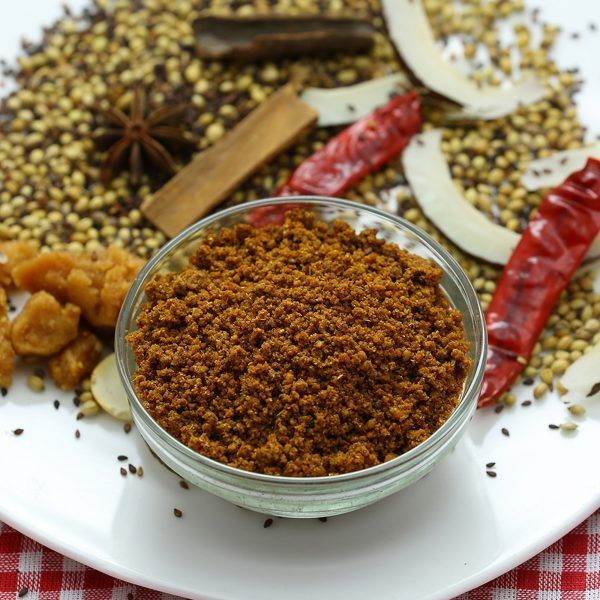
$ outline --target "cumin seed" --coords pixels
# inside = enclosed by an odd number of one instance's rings
[[[180,518],[183,516],[183,512],[179,509],[178,508],[174,508],[173,511],[174,515],[176,518]]]
[[[129,460],[127,459],[129,458],[125,455],[119,455],[117,458],[117,460],[121,462]]]
[[[182,480],[180,480],[179,483],[180,487],[187,490],[189,489],[189,485],[186,481]]]
[[[502,428],[501,430],[502,434],[508,437],[510,436],[510,433],[508,429],[506,428]]]
[[[493,478],[497,477],[497,473],[493,471],[489,470],[487,470],[486,473],[489,477]]]
[[[273,519],[271,518],[269,518],[264,521],[263,526],[265,528],[269,528],[273,523]]]
[[[58,410],[60,406],[60,401],[57,399],[56,398],[53,402],[53,405],[56,410]]]
[[[132,474],[136,474],[137,472],[137,468],[133,465],[130,463],[128,466],[129,472]]]
[[[494,467],[496,463],[494,462],[490,462],[486,464],[486,468],[488,468],[489,469]]]
[[[15,436],[19,436],[23,434],[24,430],[23,428],[18,428],[14,430],[12,432]]]
[[[600,393],[600,381],[598,382],[597,382],[592,386],[591,390],[587,395],[586,397],[590,397],[596,395],[599,391]]]

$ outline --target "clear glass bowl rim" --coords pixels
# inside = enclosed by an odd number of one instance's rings
[[[370,477],[414,461],[434,448],[455,426],[477,401],[487,358],[487,335],[484,314],[472,284],[454,257],[443,247],[425,232],[405,219],[386,211],[355,202],[341,199],[315,196],[296,196],[281,198],[268,198],[237,205],[214,213],[193,224],[168,242],[149,260],[136,277],[122,305],[115,331],[115,351],[120,378],[133,405],[137,415],[156,436],[192,461],[197,461],[205,466],[232,476],[280,485],[330,484]],[[411,233],[434,255],[445,271],[458,282],[475,323],[474,342],[482,349],[471,369],[473,374],[467,387],[463,390],[459,404],[447,420],[426,440],[414,448],[388,461],[365,469],[337,475],[313,477],[276,476],[239,469],[211,459],[189,448],[160,427],[147,411],[138,397],[129,378],[124,357],[128,351],[125,337],[128,333],[134,304],[154,267],[188,238],[200,230],[230,216],[257,208],[282,204],[323,204],[356,211],[378,216]]]

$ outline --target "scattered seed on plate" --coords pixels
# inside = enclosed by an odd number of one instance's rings
[[[582,405],[578,404],[574,404],[567,407],[570,413],[576,416],[581,416],[585,415],[586,411],[586,408]]]
[[[497,414],[501,413],[504,408],[504,404],[499,404],[494,408],[494,412]]]
[[[327,517],[319,517],[318,519],[319,521],[324,523],[327,522]]]
[[[139,478],[143,477],[144,473],[142,465],[137,468],[137,474]]]
[[[23,434],[24,430],[23,428],[18,428],[14,430],[12,432],[15,436],[19,436]]]
[[[497,477],[497,473],[495,471],[487,470],[486,473],[489,477],[493,478]]]
[[[179,483],[180,487],[187,490],[189,489],[189,485],[186,481],[182,480],[180,480]]]
[[[125,468],[121,467],[120,470],[120,474],[124,477],[128,476],[127,475],[127,470]]]
[[[77,396],[73,398],[73,404],[76,406],[74,407],[79,407],[79,406],[81,403],[80,399]]]
[[[125,433],[127,434],[131,431],[132,425],[131,427],[131,423],[125,423],[123,427]]]
[[[125,455],[119,455],[117,458],[117,460],[121,462],[129,460],[127,459],[129,458]]]
[[[174,515],[176,518],[180,518],[183,516],[183,512],[179,509],[178,508],[174,508],[173,511]]]
[[[490,462],[486,464],[486,468],[492,468],[494,467],[496,463],[494,462]]]
[[[566,421],[560,424],[560,429],[563,431],[567,432],[571,432],[575,431],[578,427],[579,426],[575,423],[571,421]]]
[[[6,397],[8,393],[8,389],[6,387],[2,387],[1,389],[0,387],[0,392],[3,397]]]
[[[21,598],[27,595],[29,590],[28,589],[25,585],[24,587],[22,587],[18,593],[18,597]]]
[[[58,410],[60,406],[60,401],[57,399],[56,398],[53,402],[53,405],[56,410]]]
[[[269,528],[273,523],[273,519],[271,518],[269,518],[264,521],[263,526],[265,528]]]
[[[534,379],[528,377],[523,380],[523,384],[527,386],[530,386],[534,384]]]
[[[128,467],[129,471],[131,474],[135,474],[137,473],[137,469],[133,464],[129,463]]]
[[[76,429],[75,434],[76,439],[79,439],[81,436],[81,434],[79,430],[77,430]]]
[[[549,424],[548,426],[551,430],[555,430],[559,429],[559,426],[555,424]]]
[[[43,379],[36,374],[29,376],[27,381],[28,387],[33,391],[38,392],[42,392],[45,388],[45,384]]]
[[[510,433],[508,429],[506,428],[502,428],[501,431],[502,434],[506,436],[510,436]]]
[[[530,406],[532,403],[532,401],[530,400],[524,400],[521,404],[521,405],[527,407],[525,406]]]

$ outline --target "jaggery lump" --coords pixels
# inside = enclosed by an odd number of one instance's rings
[[[388,461],[424,441],[445,422],[456,406],[469,367],[468,348],[460,313],[452,308],[440,288],[441,270],[433,263],[378,238],[375,231],[356,232],[340,220],[330,227],[305,212],[291,211],[282,225],[256,228],[240,225],[209,234],[181,272],[156,277],[146,288],[147,302],[140,311],[136,330],[128,336],[138,364],[134,384],[143,403],[159,425],[190,448],[212,459],[243,469],[275,475],[320,476],[350,472]]]
[[[0,387],[9,388],[12,384],[12,378],[14,367],[15,353],[10,338],[10,323],[8,315],[8,300],[6,291],[0,286]]]
[[[16,316],[11,325],[10,334],[12,344],[15,351],[18,355],[50,356],[58,352],[77,336],[79,320],[81,312],[78,306],[68,303],[64,307],[50,294],[44,291],[40,291],[33,294],[27,301],[21,312]]]
[[[143,260],[116,246],[93,252],[78,252],[58,251],[40,254],[34,258],[19,265],[12,273],[17,286],[32,292],[43,290],[48,292],[63,302],[70,302],[80,307],[83,315],[90,325],[101,328],[114,328],[123,301],[135,277],[144,264]]]
[[[13,284],[12,271],[23,262],[32,258],[37,254],[37,245],[29,241],[7,241],[5,242],[0,242],[0,286],[9,287]]]
[[[82,380],[90,375],[100,360],[102,349],[102,343],[95,335],[86,329],[82,329],[76,338],[60,352],[49,360],[48,365],[50,374],[57,387],[66,390],[74,389]]]

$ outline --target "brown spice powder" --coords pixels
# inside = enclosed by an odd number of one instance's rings
[[[375,230],[358,233],[340,220],[330,227],[307,212],[290,211],[283,225],[258,229],[244,224],[208,234],[183,271],[156,278],[146,289],[148,299],[137,320],[138,329],[128,336],[139,366],[134,381],[139,396],[155,420],[174,437],[201,454],[234,467],[273,475],[322,476],[359,470],[386,461],[420,444],[441,426],[455,408],[470,362],[460,313],[450,307],[439,285],[442,273],[435,264],[377,238]]]

